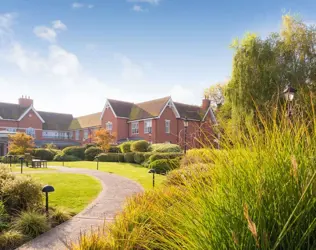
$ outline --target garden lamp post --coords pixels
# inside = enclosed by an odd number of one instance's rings
[[[154,169],[150,169],[148,172],[148,173],[152,173],[153,175],[153,189],[155,186],[155,176],[156,170]]]
[[[13,155],[12,157],[12,155],[8,155],[10,166],[11,169],[12,160]]]
[[[152,144],[152,135],[153,134],[149,133],[149,143]]]
[[[97,155],[95,158],[97,161],[97,170],[99,170],[99,157]]]
[[[54,192],[55,190],[53,186],[47,185],[43,187],[42,192],[44,192],[46,195],[46,213],[48,218],[48,206],[49,208],[48,203],[49,205],[48,200],[48,193],[50,192]]]
[[[184,122],[184,154],[186,154],[187,148],[187,141],[186,143],[187,137],[187,130],[189,123],[187,117],[185,117]]]
[[[21,174],[23,174],[23,165],[24,157],[20,157],[19,159],[21,163]]]
[[[291,120],[292,114],[292,102],[294,98],[294,96],[297,91],[297,90],[289,85],[287,85],[283,92],[284,97],[287,103],[288,115]]]

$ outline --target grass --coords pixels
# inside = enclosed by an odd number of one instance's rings
[[[6,168],[10,171],[15,172],[19,172],[21,171],[21,167],[20,164],[12,164],[11,167],[11,169],[9,164],[2,164],[1,162],[0,167],[1,168]],[[46,168],[32,168],[24,166],[23,167],[23,172],[27,172],[42,171],[55,171],[57,170]]]
[[[51,185],[55,188],[55,192],[49,193],[49,203],[51,207],[63,207],[74,213],[78,213],[83,210],[86,206],[96,198],[100,191],[101,191],[102,187],[98,180],[86,175],[78,174],[54,173],[47,174],[43,173],[44,174],[31,174],[32,177],[38,180],[44,184]]]
[[[104,172],[116,174],[124,177],[128,178],[137,182],[143,186],[146,191],[152,189],[152,174],[148,174],[148,169],[136,164],[125,163],[107,162],[99,162],[99,170]],[[83,168],[96,170],[97,164],[96,162],[84,161],[79,162],[64,162],[65,166],[69,167],[78,168]],[[160,186],[165,179],[165,176],[160,175],[156,175],[155,182],[155,186]],[[49,166],[61,166],[64,164],[61,162],[48,162]]]

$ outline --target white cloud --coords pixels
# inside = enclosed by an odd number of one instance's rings
[[[121,62],[122,66],[122,70],[121,75],[123,80],[126,81],[130,82],[135,81],[139,81],[143,79],[145,74],[142,66],[134,62],[129,58],[127,56],[121,55],[116,55],[115,58]]]
[[[132,9],[133,11],[138,12],[144,12],[145,10],[139,5],[134,5]]]
[[[127,0],[128,2],[139,3],[146,3],[154,5],[158,5],[161,1],[162,0]]]
[[[72,2],[72,8],[76,9],[84,7],[84,4],[78,2],[74,2],[73,4]]]
[[[170,91],[169,90],[169,95],[171,95],[173,100],[179,102],[190,104],[196,103],[195,104],[200,102],[200,96],[196,95],[196,87],[194,86],[191,87],[193,88],[186,88],[180,85],[174,85]],[[201,97],[202,95],[204,93],[201,93]]]
[[[33,33],[38,37],[44,40],[46,40],[52,43],[54,43],[56,40],[57,34],[54,29],[49,28],[45,26],[37,26],[33,29]]]
[[[56,30],[67,30],[67,26],[60,20],[56,20],[52,22],[52,27]]]

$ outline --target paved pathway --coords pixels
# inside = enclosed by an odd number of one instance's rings
[[[62,172],[71,173],[87,174],[96,178],[101,182],[103,189],[97,198],[83,211],[68,221],[54,228],[17,249],[21,250],[40,249],[59,250],[68,249],[67,245],[68,245],[70,241],[77,241],[81,232],[86,232],[103,225],[105,221],[112,221],[116,213],[121,210],[124,200],[128,197],[136,193],[143,191],[143,188],[138,183],[123,177],[99,171],[77,168],[55,167],[50,167],[56,169]]]

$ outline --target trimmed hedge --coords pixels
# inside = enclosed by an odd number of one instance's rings
[[[169,153],[174,152],[172,153],[178,152],[182,152],[182,150],[180,146],[176,144],[158,143],[159,144],[154,144],[150,145],[149,149],[148,150],[152,152],[165,153]]]
[[[145,159],[144,153],[145,155],[145,153],[140,152],[136,152],[134,155],[134,162],[138,164],[140,164],[144,163]]]
[[[73,155],[67,155],[62,152],[56,155],[55,156],[53,160],[56,161],[81,161],[81,159]]]
[[[51,161],[52,161],[55,155],[54,152],[47,149],[41,148],[36,148],[38,149],[34,149],[33,154],[33,156],[42,160]]]
[[[66,155],[71,155],[76,157],[82,160],[85,158],[85,150],[86,148],[84,147],[76,146],[72,146],[70,147],[66,147],[62,152]]]
[[[128,141],[126,142],[125,142],[119,145],[119,147],[122,153],[127,153],[131,152],[131,144],[134,142]]]
[[[102,152],[102,150],[100,148],[96,147],[90,147],[86,149],[85,152],[85,159],[89,161],[93,161],[97,155],[101,154]]]
[[[149,168],[151,169],[155,169],[156,173],[159,174],[163,174],[174,169],[176,169],[180,167],[180,159],[178,158],[174,158],[176,159],[164,159],[156,160],[149,164]]]
[[[183,156],[183,154],[181,153],[156,153],[152,154],[149,158],[149,161],[152,162],[157,161],[155,160],[167,159],[182,158]]]
[[[124,162],[124,154],[118,153],[103,153],[98,155],[98,158],[100,162]]]
[[[143,140],[138,140],[140,141],[136,141],[131,144],[131,148],[130,148],[132,152],[147,152],[150,144],[147,141]]]
[[[108,151],[110,153],[122,153],[120,147],[118,146],[110,146],[110,147]]]
[[[125,153],[124,156],[124,161],[128,163],[135,163],[134,158],[135,153],[133,152],[129,152],[131,153]]]

